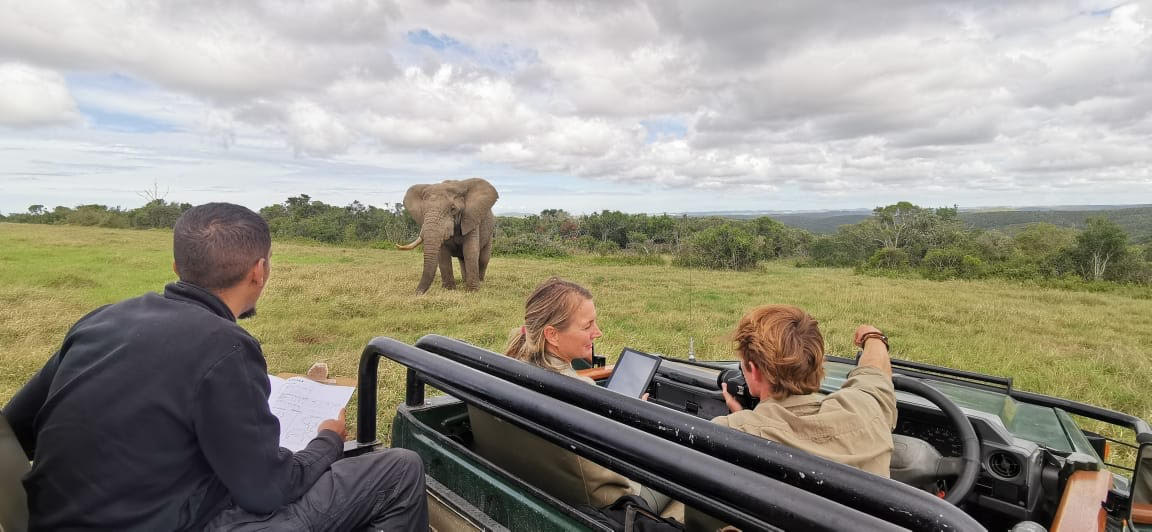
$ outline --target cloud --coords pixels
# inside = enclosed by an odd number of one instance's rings
[[[430,160],[451,171],[478,169],[496,175],[545,175],[664,190],[737,191],[752,198],[793,193],[816,201],[852,189],[907,195],[985,197],[1001,202],[1005,190],[1081,194],[1127,187],[1150,194],[1152,118],[1152,1],[1113,5],[1086,0],[964,4],[905,0],[874,1],[865,10],[856,2],[761,3],[672,1],[404,2],[354,0],[302,3],[275,0],[88,3],[47,1],[12,5],[0,22],[0,57],[37,73],[36,104],[19,104],[19,110],[93,131],[182,132],[220,149],[255,149],[279,165],[301,160]]]
[[[20,127],[53,125],[75,123],[81,118],[76,109],[76,103],[69,90],[62,75],[56,72],[19,63],[0,63],[0,111],[0,125]]]

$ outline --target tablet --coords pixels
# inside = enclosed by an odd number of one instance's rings
[[[657,370],[661,361],[660,357],[637,351],[630,348],[624,348],[607,383],[606,388],[621,394],[636,398],[640,398],[647,389]]]

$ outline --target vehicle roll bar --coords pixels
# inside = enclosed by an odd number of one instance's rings
[[[731,463],[913,530],[985,530],[976,521],[956,507],[920,490],[895,481],[881,479],[874,475],[852,467],[829,461],[778,443],[710,423],[695,416],[636,399],[626,398],[572,379],[451,338],[438,335],[426,335],[416,342],[417,347],[555,398],[646,432]]]
[[[514,424],[557,445],[568,448],[633,480],[658,489],[673,498],[746,530],[772,530],[781,527],[790,530],[904,530],[900,526],[717,458],[572,406],[559,399],[504,380],[445,357],[438,356],[390,338],[378,337],[370,342],[362,354],[361,367],[369,369],[378,363],[364,360],[386,357],[408,367],[408,383],[419,380]],[[375,403],[365,399],[365,390],[375,390],[374,379],[361,373],[360,419],[375,412]],[[421,406],[424,400],[410,389],[406,399],[410,407]],[[358,426],[360,441],[367,439],[366,429],[376,427],[372,424]],[[970,530],[974,527],[942,527],[938,530]],[[588,386],[574,380],[573,385]]]

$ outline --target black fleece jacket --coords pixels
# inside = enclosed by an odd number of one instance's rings
[[[267,406],[269,390],[266,365],[259,343],[237,324],[229,308],[213,294],[195,285],[180,282],[167,285],[163,296],[153,293],[103,307],[82,318],[70,329],[60,349],[2,410],[34,466],[25,479],[33,530],[196,530],[231,503],[256,513],[268,513],[299,498],[342,453],[342,442],[336,432],[324,431],[301,452],[293,453],[278,446],[280,425]]]

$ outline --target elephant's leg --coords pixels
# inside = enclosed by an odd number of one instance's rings
[[[478,259],[478,275],[481,282],[485,280],[486,269],[490,260],[491,252],[491,245],[483,245],[480,251]]]
[[[464,278],[468,290],[474,290],[478,289],[480,280],[478,262],[480,249],[479,240],[474,232],[464,240],[463,247]]]
[[[452,255],[450,246],[446,245],[441,248],[439,256],[439,264],[442,282],[442,286],[446,289],[455,289],[455,281],[452,262]]]

